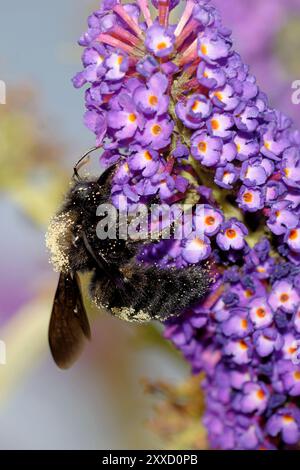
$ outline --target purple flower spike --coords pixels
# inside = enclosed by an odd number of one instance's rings
[[[245,383],[250,382],[251,378],[250,374],[246,369],[244,370],[239,370],[233,369],[229,374],[231,387],[237,390],[241,390],[243,387]]]
[[[230,318],[224,322],[223,321],[222,327],[222,331],[225,336],[240,338],[244,338],[248,336],[252,331],[252,326],[251,322],[248,317],[248,311],[245,309],[232,309]]]
[[[91,48],[87,48],[84,53],[82,59],[85,70],[76,75],[76,77],[72,80],[76,88],[83,86],[85,83],[89,82],[91,83],[96,82],[106,73],[106,69],[104,65],[107,54],[105,49],[102,45],[98,44]],[[123,65],[126,69],[126,60]]]
[[[256,450],[261,448],[259,447],[262,446],[263,435],[257,423],[253,423],[255,424],[250,424],[248,428],[246,429],[243,428],[239,429],[239,445],[238,449],[252,450]],[[270,445],[268,442],[267,446]]]
[[[267,357],[271,355],[275,351],[279,350],[282,346],[283,342],[281,337],[279,333],[274,329],[270,328],[265,328],[267,329],[260,330],[254,333],[253,337],[256,353],[261,357]]]
[[[257,118],[259,117],[259,111],[257,107],[255,106],[247,106],[242,112],[238,113],[236,109],[237,116],[236,114],[235,118],[235,123],[239,130],[246,132],[252,132],[256,130],[258,126],[258,122]]]
[[[294,289],[292,284],[286,281],[281,281],[274,284],[273,289],[269,296],[268,302],[274,312],[280,308],[285,311],[289,313],[293,313],[300,302],[300,298],[296,290]]]
[[[245,211],[251,212],[255,212],[262,209],[264,206],[264,196],[262,190],[259,188],[250,188],[243,185],[240,189],[237,200],[240,208]]]
[[[250,301],[249,306],[249,312],[250,318],[255,328],[258,329],[267,327],[271,325],[273,321],[273,313],[265,298],[263,297],[257,297]]]
[[[299,207],[300,203],[300,193],[299,193],[296,191],[292,191],[286,192],[287,189],[285,185],[281,185],[283,186],[280,186],[280,195],[284,195],[283,199],[286,201],[289,201],[290,205],[290,208],[295,209],[296,209]]]
[[[168,109],[169,103],[169,97],[165,94],[167,90],[168,86],[168,80],[166,76],[161,73],[157,73],[150,78],[147,86],[138,87],[135,91],[134,96],[134,100],[138,109],[146,115],[152,115],[156,113],[158,116],[166,113]]]
[[[269,181],[265,186],[264,188],[265,198],[267,205],[271,205],[277,201],[281,195],[282,195],[286,192],[286,188],[284,184],[280,182],[276,181]]]
[[[222,225],[220,233],[217,236],[217,242],[222,250],[227,251],[230,249],[238,250],[242,249],[245,245],[245,237],[248,233],[248,231],[244,225],[236,219],[232,219]]]
[[[209,34],[204,34],[199,38],[198,45],[198,51],[199,57],[203,59],[207,62],[213,64],[220,59],[225,58],[228,56],[231,47],[231,43],[226,39],[222,38],[221,35],[207,33]]]
[[[198,80],[200,84],[210,89],[223,88],[226,82],[226,76],[224,72],[220,67],[208,64],[203,61],[198,65],[197,76]]]
[[[237,150],[237,159],[241,161],[245,161],[246,160],[250,157],[256,156],[259,152],[259,145],[257,141],[241,134],[237,134],[234,138],[233,140],[236,146]]]
[[[131,137],[135,134],[137,130],[142,128],[144,124],[144,119],[137,110],[129,95],[123,92],[118,98],[118,104],[121,109],[119,110],[112,110],[108,112],[107,117],[107,122],[109,128],[117,130],[116,134],[115,134],[118,139],[121,140],[127,139]]]
[[[189,150],[187,146],[182,144],[179,139],[177,142],[177,144],[175,149],[173,152],[173,157],[177,158],[178,159],[187,159],[189,156]]]
[[[270,125],[266,130],[262,137],[261,153],[267,157],[277,161],[280,160],[280,155],[282,155],[283,151],[287,149],[290,145],[290,143],[287,139],[279,137],[277,138],[274,125]]]
[[[225,85],[224,87],[216,89],[210,93],[210,96],[214,105],[225,110],[226,111],[231,111],[235,109],[238,105],[240,100],[239,99],[235,92],[234,88],[233,87],[229,85]]]
[[[98,113],[95,111],[87,111],[85,114],[84,118],[84,122],[86,126],[87,127],[94,132],[97,138],[97,144],[102,142],[104,136],[107,131],[107,121],[104,114]]]
[[[237,149],[235,144],[233,143],[235,142],[228,142],[223,145],[221,156],[220,159],[220,165],[225,165],[228,163],[232,162],[235,158],[237,154]]]
[[[159,68],[159,63],[153,56],[149,55],[139,61],[136,67],[138,73],[147,78],[150,78],[154,73],[158,72]]]
[[[224,353],[232,357],[232,361],[236,364],[241,365],[249,363],[251,359],[250,356],[251,351],[248,342],[242,339],[238,340],[233,340],[228,342],[224,348]]]
[[[280,167],[283,180],[287,185],[296,188],[300,188],[300,150],[293,147],[289,149],[284,152],[282,161]]]
[[[187,241],[183,250],[182,253],[183,258],[189,263],[194,264],[192,263],[197,263],[208,258],[211,252],[211,248],[210,243],[208,237],[198,238],[195,233],[195,236],[192,235],[192,239]]]
[[[288,362],[286,363],[285,364],[285,369],[283,373],[282,374],[282,379],[284,386],[285,390],[289,393],[290,396],[294,396],[295,397],[300,396],[300,367],[289,362]]]
[[[114,176],[114,183],[119,184],[117,185],[122,185],[127,182],[130,181],[130,177],[131,175],[129,166],[127,162],[126,162],[121,165],[118,168]]]
[[[199,161],[205,166],[211,167],[217,164],[220,158],[221,151],[223,146],[222,140],[218,138],[209,136],[207,133],[200,131],[192,135],[191,144],[191,152],[194,158]]]
[[[148,1],[102,0],[101,8],[89,17],[87,31],[79,41],[84,46],[83,69],[72,79],[75,87],[86,85],[84,122],[96,137],[96,145],[103,148],[100,159],[101,166],[115,165],[108,196],[118,210],[127,210],[131,216],[143,203],[150,207],[157,200],[158,207],[148,225],[158,230],[175,226],[168,239],[137,245],[137,253],[129,263],[142,262],[152,269],[182,268],[182,276],[199,268],[208,274],[210,285],[202,298],[203,285],[199,286],[199,299],[174,317],[172,311],[164,313],[165,335],[179,349],[194,373],[204,374],[203,389],[206,396],[203,422],[207,428],[210,447],[214,449],[289,449],[300,444],[300,132],[294,130],[291,120],[272,107],[239,54],[232,49],[231,32],[222,24],[221,16],[210,0],[187,0],[178,24],[174,24],[170,12],[180,0],[152,0],[156,13]],[[176,289],[170,289],[162,303],[166,310],[170,298]],[[161,305],[157,305],[155,315],[160,314]],[[160,216],[162,206],[167,217]]]
[[[282,354],[284,359],[293,362],[297,362],[298,344],[298,334],[297,336],[293,333],[286,333],[283,338]]]
[[[161,58],[166,57],[172,53],[174,49],[175,37],[171,29],[167,29],[157,24],[154,24],[147,30],[145,44],[148,50],[156,56]]]
[[[233,118],[232,118],[230,114],[221,114],[215,113],[207,123],[207,126],[212,136],[224,138],[225,139],[231,137],[233,132],[231,129],[234,124]]]
[[[297,228],[292,229],[286,233],[284,241],[287,243],[291,250],[297,253],[300,253],[300,229],[299,227],[295,227]]]
[[[262,414],[266,409],[269,398],[269,393],[267,388],[264,383],[260,383],[249,382],[244,385],[242,392],[242,397],[240,401],[240,408],[243,413],[249,413]]]
[[[248,161],[243,162],[241,169],[241,178],[244,184],[251,187],[263,185],[267,179],[267,173],[260,160],[258,159],[251,159]]]
[[[143,133],[140,133],[138,139],[141,144],[146,146],[150,145],[154,150],[159,150],[164,148],[169,144],[174,125],[170,119],[164,115],[160,117],[156,117],[146,122],[145,127]]]
[[[178,117],[185,125],[187,127],[191,129],[196,129],[200,128],[203,124],[203,120],[207,118],[211,115],[212,109],[212,105],[205,96],[201,95],[194,95],[188,99],[186,103],[180,102],[176,105],[176,112]]]
[[[272,436],[276,436],[279,434],[281,434],[283,441],[287,444],[296,444],[299,440],[300,436],[299,423],[299,414],[298,410],[290,406],[283,408],[278,411],[271,417],[267,423],[266,429],[268,433]]]
[[[271,214],[267,224],[269,228],[274,234],[279,235],[285,234],[289,230],[287,229],[292,229],[297,227],[299,219],[297,215],[290,210],[290,205],[289,201],[282,201],[273,205]]]
[[[172,10],[179,4],[180,0],[168,0],[170,10]],[[158,9],[159,5],[159,0],[151,0],[153,5]]]
[[[139,148],[136,153],[131,156],[128,162],[129,168],[135,171],[142,171],[142,175],[145,177],[150,177],[154,175],[158,171],[159,165],[159,156],[157,152],[153,150]]]
[[[297,310],[293,317],[293,325],[295,329],[296,332],[299,333],[300,333],[300,309],[298,310]]]
[[[108,70],[106,73],[106,79],[111,80],[113,81],[122,79],[125,75],[128,69],[129,64],[128,59],[128,57],[121,53],[112,53],[105,61],[105,65]]]
[[[224,220],[224,217],[221,211],[211,206],[207,205],[198,205],[196,209],[195,221],[196,231],[199,235],[204,234],[210,237],[217,234]]]
[[[226,189],[232,189],[239,177],[239,171],[234,165],[229,163],[224,167],[219,167],[216,172],[215,177],[215,183],[219,186]]]

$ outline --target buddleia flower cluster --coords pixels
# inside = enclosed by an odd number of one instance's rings
[[[119,162],[111,190],[111,199],[117,208],[126,203],[130,211],[139,204],[155,200],[171,206],[175,203],[187,201],[200,204],[203,210],[194,216],[191,237],[161,241],[146,246],[140,254],[142,262],[179,267],[206,262],[213,264],[217,273],[214,283],[205,299],[167,324],[165,334],[183,354],[195,373],[205,372],[206,411],[204,419],[211,447],[215,449],[284,449],[297,446],[300,438],[300,370],[298,356],[300,340],[300,229],[299,219],[300,190],[300,135],[286,116],[271,107],[266,96],[259,88],[254,77],[232,46],[231,33],[222,23],[219,13],[208,0],[189,0],[181,3],[183,10],[177,23],[173,25],[170,19],[180,0],[139,0],[128,4],[115,0],[103,0],[99,9],[89,17],[87,31],[81,38],[84,68],[73,80],[76,87],[86,86],[85,98],[86,106],[85,123],[96,135],[96,143],[105,149],[100,158],[103,165]],[[199,236],[196,222],[200,222],[203,233]]]

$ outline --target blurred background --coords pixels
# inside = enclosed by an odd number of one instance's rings
[[[44,243],[44,235],[49,219],[58,205],[69,181],[73,164],[84,151],[93,145],[93,137],[83,125],[83,92],[73,90],[70,79],[80,68],[81,51],[76,41],[85,29],[87,15],[100,4],[91,0],[53,0],[49,2],[37,0],[16,1],[0,0],[0,79],[6,83],[7,91],[6,105],[0,105],[0,188],[1,245],[0,284],[0,340],[6,343],[6,365],[0,365],[0,449],[119,449],[160,448],[171,449],[206,448],[205,433],[201,425],[203,398],[199,392],[199,378],[189,379],[189,370],[176,351],[162,337],[162,330],[158,325],[142,326],[127,325],[91,310],[93,339],[80,360],[71,371],[61,372],[54,366],[48,350],[47,331],[57,276],[51,269]],[[273,105],[292,117],[300,129],[300,107],[291,104],[292,82],[300,79],[300,0],[213,0],[214,4],[220,8],[226,25],[232,29],[236,48],[250,66],[261,87],[269,96]]]

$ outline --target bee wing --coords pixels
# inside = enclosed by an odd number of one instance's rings
[[[90,328],[81,293],[78,275],[67,274],[61,273],[54,301],[49,328],[49,344],[53,358],[57,365],[62,369],[67,369],[73,365],[81,353],[86,339],[90,339],[91,335]]]

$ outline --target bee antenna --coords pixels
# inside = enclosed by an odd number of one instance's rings
[[[81,180],[82,179],[79,174],[78,171],[81,167],[85,165],[89,160],[90,154],[101,148],[101,146],[97,146],[99,147],[94,147],[85,152],[78,161],[73,170],[74,172],[73,177],[77,178],[77,180]]]

